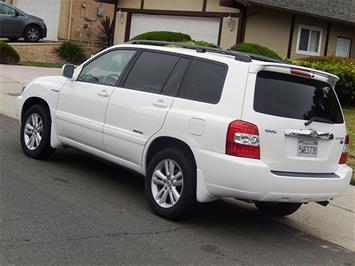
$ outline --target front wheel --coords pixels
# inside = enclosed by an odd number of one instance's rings
[[[273,216],[281,217],[283,216],[287,216],[295,212],[300,208],[302,204],[300,203],[277,202],[276,202],[255,202],[256,207],[262,212],[268,215]]]
[[[45,106],[41,105],[33,105],[27,110],[22,118],[21,127],[20,137],[21,143],[22,148],[25,154],[30,157],[36,159],[43,159],[50,156],[54,150],[50,145],[51,124],[51,120],[49,112]]]
[[[154,213],[166,219],[175,220],[186,217],[192,210],[196,202],[196,166],[188,153],[180,150],[168,148],[157,153],[153,158],[149,164],[145,184],[146,195],[148,199],[151,208]]]
[[[28,42],[38,42],[40,40],[41,36],[41,32],[38,26],[34,25],[29,25],[25,30],[24,35],[24,39]]]

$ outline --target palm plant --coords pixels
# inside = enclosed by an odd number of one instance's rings
[[[103,18],[100,20],[99,29],[97,33],[96,42],[96,44],[99,48],[104,49],[109,47],[113,45],[114,31],[114,23],[112,23],[110,17],[106,16],[107,17]]]

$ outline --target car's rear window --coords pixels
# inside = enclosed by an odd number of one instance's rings
[[[267,71],[260,71],[257,76],[256,83],[254,101],[254,110],[261,113],[288,118],[308,120],[315,116],[329,120],[334,123],[339,124],[343,123],[342,113],[334,91],[328,83],[316,80],[286,74]]]

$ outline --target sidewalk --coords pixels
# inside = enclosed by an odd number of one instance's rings
[[[298,212],[286,218],[278,219],[274,219],[280,222],[288,225],[301,231],[334,243],[353,251],[355,251],[355,186],[349,186],[342,196],[334,200],[326,207],[321,206],[315,203],[310,203],[301,207]],[[35,67],[15,66],[0,65],[0,113],[2,113],[15,118],[15,107],[14,107],[16,96],[22,90],[23,84],[28,82],[37,77],[48,75],[60,75],[60,69],[40,68]],[[238,205],[245,205],[245,203],[232,201]],[[329,248],[325,246],[322,248]]]
[[[52,76],[61,74],[61,69],[51,68],[32,67],[24,66],[4,65],[0,64],[0,112],[9,116],[15,118],[15,104],[16,96],[21,92],[24,85],[34,79],[38,77],[45,76]]]

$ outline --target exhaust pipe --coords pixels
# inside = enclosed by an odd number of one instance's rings
[[[329,203],[329,201],[322,201],[318,202],[315,202],[322,206],[326,207]]]

